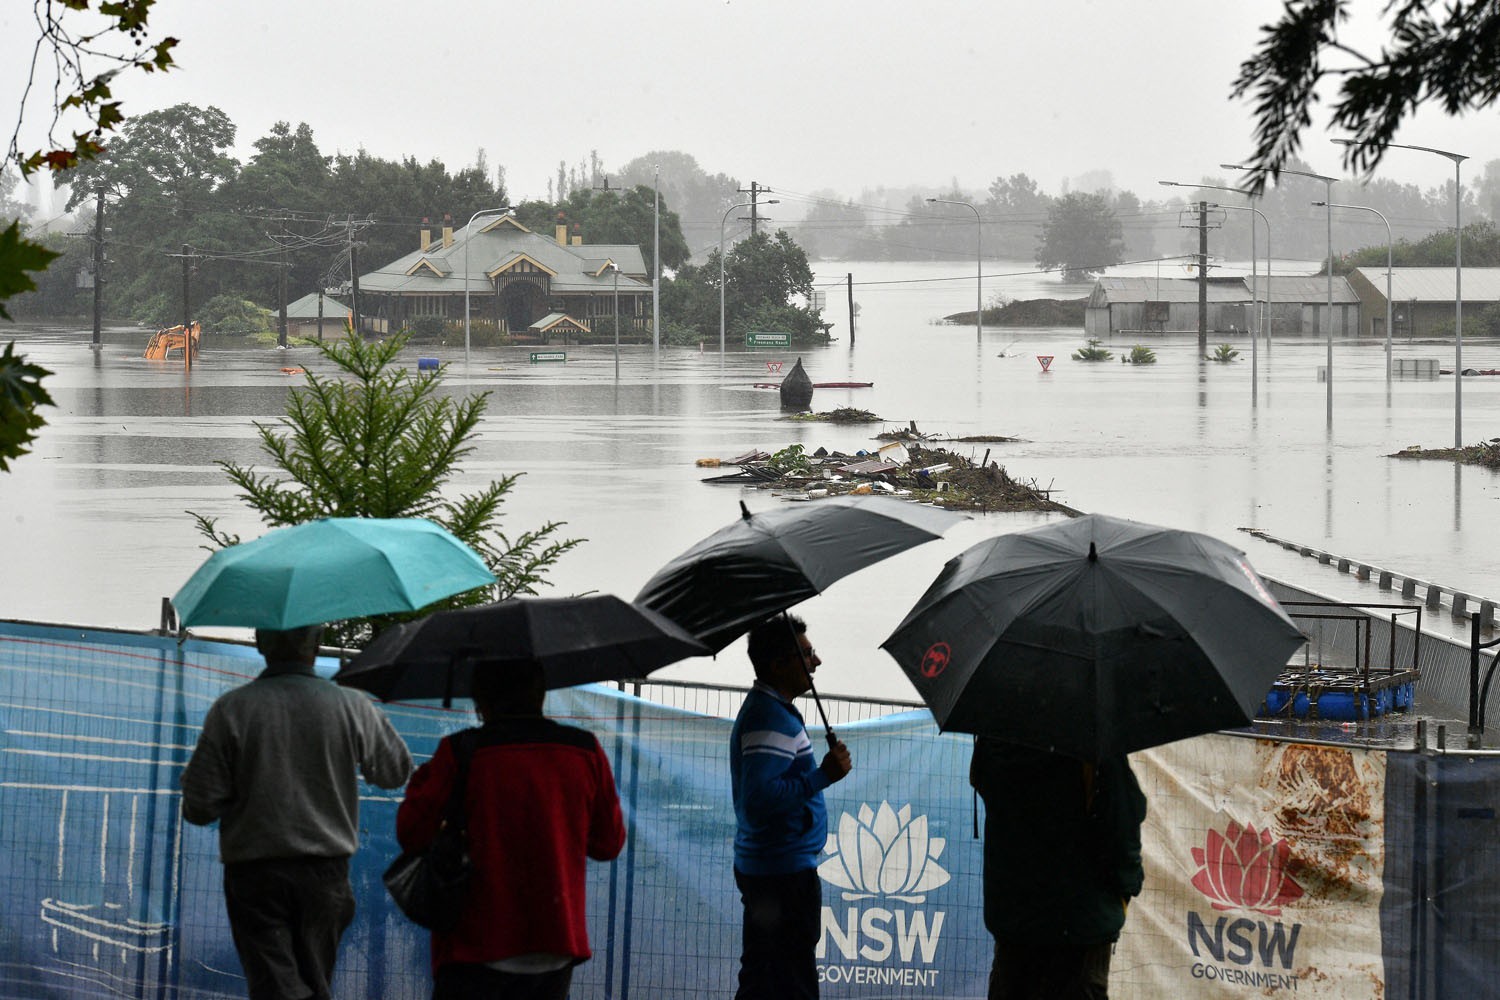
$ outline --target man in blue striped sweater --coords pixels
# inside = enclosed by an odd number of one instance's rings
[[[821,888],[815,867],[828,835],[823,789],[847,776],[852,765],[847,747],[837,740],[818,765],[803,719],[792,701],[812,688],[811,673],[821,663],[807,638],[805,621],[792,616],[779,616],[756,625],[750,630],[748,653],[757,677],[733,726],[730,751],[732,791],[737,823],[734,847],[735,876],[744,904],[743,948],[737,1000],[781,1000],[818,997],[815,952],[820,932]]]

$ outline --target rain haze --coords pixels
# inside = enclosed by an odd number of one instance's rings
[[[1250,106],[1227,99],[1237,68],[1283,5],[1267,0],[1231,4],[1087,2],[901,5],[835,2],[662,0],[634,10],[590,0],[558,6],[459,2],[434,8],[392,3],[294,3],[278,0],[240,6],[161,0],[151,12],[151,37],[176,36],[178,68],[164,74],[123,73],[116,85],[127,116],[184,102],[220,108],[239,127],[235,152],[243,162],[275,122],[308,123],[324,155],[363,149],[379,157],[442,161],[451,171],[474,162],[481,148],[491,169],[502,168],[511,199],[544,198],[561,162],[575,167],[596,152],[605,174],[655,150],[679,150],[693,155],[704,170],[786,191],[852,198],[893,186],[982,192],[995,177],[1025,173],[1051,194],[1113,186],[1147,196],[1160,178],[1224,177],[1216,165],[1246,156],[1252,148]],[[1496,130],[1493,116],[1452,119],[1425,108],[1406,123],[1397,141],[1480,152]],[[29,5],[16,3],[0,14],[4,107],[17,108],[35,33]],[[1429,188],[1451,176],[1441,159],[1398,153],[1386,158],[1379,175]],[[1339,40],[1370,54],[1382,41],[1376,3],[1360,5]],[[1339,157],[1316,116],[1301,154],[1316,170],[1340,174]],[[22,148],[43,145],[51,90],[43,84],[29,96]],[[790,202],[777,210],[787,219],[803,210]]]

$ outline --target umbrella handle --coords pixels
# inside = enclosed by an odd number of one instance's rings
[[[817,710],[824,727],[830,750],[837,745],[837,739],[815,686],[810,665],[802,648],[801,643],[796,641],[796,631],[792,628],[788,611],[782,610],[782,616],[792,637],[794,646],[798,652],[799,661],[801,665]]]
[[[830,749],[835,748],[838,742],[833,729],[830,724],[825,710],[812,679],[811,673],[807,666],[806,660],[803,659],[804,672],[809,685],[809,690],[814,700],[819,715],[825,729],[826,737]]]

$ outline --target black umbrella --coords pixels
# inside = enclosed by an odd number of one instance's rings
[[[977,733],[1091,760],[1248,723],[1290,656],[1305,640],[1239,550],[1210,537],[1095,514],[982,541],[951,560],[883,646],[900,663],[943,730]]]
[[[514,598],[489,605],[440,612],[383,631],[333,678],[339,683],[371,692],[386,701],[441,698],[447,703],[470,694],[473,669],[504,669],[507,664],[540,662],[550,689],[608,680],[637,678],[682,658],[709,653],[709,649],[665,617],[607,594],[575,598]]]
[[[938,508],[874,495],[845,495],[753,515],[741,501],[742,518],[700,541],[662,567],[644,586],[635,601],[672,619],[716,653],[757,624],[822,591],[843,576],[939,536],[964,516]]]

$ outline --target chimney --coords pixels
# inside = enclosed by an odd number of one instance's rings
[[[420,238],[420,250],[425,253],[429,248],[431,243],[430,220],[428,217],[423,217]]]
[[[451,215],[445,213],[442,240],[444,249],[451,247],[453,243],[453,232],[452,219]]]
[[[560,211],[557,214],[555,232],[555,240],[559,246],[568,246],[566,218],[564,213]]]
[[[573,233],[571,239],[571,246],[581,246],[583,242],[581,234],[581,223],[573,223]]]

